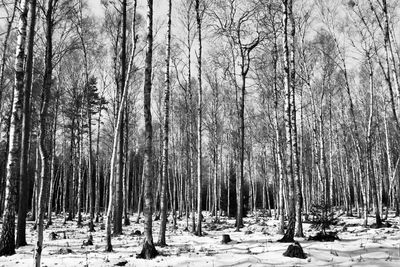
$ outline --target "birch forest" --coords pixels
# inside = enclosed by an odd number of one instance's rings
[[[0,2],[0,266],[282,266],[351,265],[399,266],[400,262],[400,42],[400,3],[395,0],[9,0]]]

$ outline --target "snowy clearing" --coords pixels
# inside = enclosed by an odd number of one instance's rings
[[[136,255],[140,252],[143,236],[134,236],[134,231],[138,230],[143,232],[143,223],[136,224],[132,221],[137,215],[131,217],[131,226],[124,226],[124,234],[112,239],[114,252],[110,253],[104,252],[105,242],[105,231],[100,229],[101,223],[96,225],[96,232],[92,233],[93,237],[93,246],[83,246],[89,235],[86,226],[82,228],[77,227],[75,221],[69,222],[64,226],[61,217],[57,218],[54,224],[45,230],[45,243],[42,262],[43,266],[119,266],[174,266],[346,266],[400,266],[400,235],[398,219],[391,216],[388,221],[393,226],[379,229],[361,227],[362,219],[342,216],[338,225],[331,229],[338,232],[340,240],[329,242],[308,241],[307,237],[316,233],[309,229],[310,223],[304,223],[305,238],[297,238],[307,256],[306,260],[282,256],[289,244],[276,242],[282,236],[276,234],[278,221],[271,218],[259,216],[257,224],[255,217],[245,218],[245,227],[239,232],[235,232],[234,221],[222,217],[220,224],[213,224],[211,216],[207,216],[204,224],[205,236],[198,237],[189,232],[183,230],[186,226],[186,220],[178,220],[178,230],[172,229],[172,225],[168,223],[167,240],[168,246],[163,248],[157,247],[160,255],[152,260],[136,259]],[[15,255],[8,257],[0,257],[0,266],[31,266],[33,262],[34,239],[36,241],[36,231],[30,230],[27,238],[29,245],[18,249]],[[227,244],[221,244],[222,234],[229,234],[232,240]],[[158,241],[157,235],[159,227],[159,221],[154,221],[154,241]],[[51,240],[50,235],[53,232],[57,234],[57,240]],[[33,224],[29,221],[28,228],[32,228]],[[369,223],[374,221],[371,216]]]

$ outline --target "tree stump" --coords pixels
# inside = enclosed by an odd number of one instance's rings
[[[54,232],[51,232],[49,235],[49,239],[52,240],[56,240],[58,238],[58,234]]]
[[[298,242],[296,241],[287,248],[286,252],[283,253],[284,256],[290,257],[294,257],[298,258],[303,259],[307,258],[302,248]]]
[[[83,246],[89,246],[93,245],[93,237],[91,234],[88,236],[88,240],[87,241],[83,241]]]
[[[222,235],[222,239],[221,243],[226,244],[227,244],[227,243],[232,241],[229,235],[228,234],[224,234]]]
[[[140,236],[143,234],[139,231],[141,230],[136,230],[130,234],[133,236]]]

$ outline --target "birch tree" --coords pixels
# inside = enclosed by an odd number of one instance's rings
[[[133,68],[136,49],[137,39],[135,28],[136,26],[136,13],[137,1],[135,0],[134,3],[134,7],[133,11],[135,15],[132,24],[132,47],[127,70],[126,75],[124,79],[122,90],[122,97],[118,107],[117,119],[117,123],[114,130],[113,139],[113,143],[111,160],[110,167],[109,192],[107,212],[106,223],[106,251],[110,252],[113,251],[111,241],[111,235],[112,213],[114,209],[115,201],[113,196],[115,192],[114,188],[115,171],[117,156],[119,141],[120,135],[119,137],[120,129],[122,126],[123,115],[125,107],[125,102],[127,98],[128,92],[129,83]]]
[[[0,246],[0,256],[15,254],[15,224],[16,196],[17,190],[16,186],[19,175],[19,166],[21,143],[20,135],[21,133],[21,125],[23,101],[24,78],[25,74],[24,70],[26,37],[27,31],[27,22],[28,4],[26,0],[20,0],[18,8],[18,15],[19,19],[18,26],[18,35],[15,56],[15,72],[14,89],[12,105],[12,110],[9,134],[9,148],[6,171],[6,189],[3,218],[3,222],[1,231]]]
[[[291,116],[292,106],[291,108],[292,100],[291,80],[290,61],[290,46],[289,42],[290,30],[290,18],[292,11],[292,7],[293,3],[292,0],[283,0],[282,3],[283,12],[282,16],[283,26],[283,51],[284,77],[285,103],[285,115],[284,119],[285,123],[286,145],[286,151],[285,164],[288,187],[288,205],[287,209],[288,219],[288,223],[286,231],[283,238],[278,241],[285,242],[294,242],[294,237],[296,216],[295,212],[295,190],[293,162],[292,153],[293,155],[292,138],[292,125]]]
[[[197,115],[197,183],[197,210],[198,216],[197,225],[197,229],[196,233],[198,237],[202,235],[202,199],[202,136],[202,96],[202,48],[202,12],[200,9],[200,0],[196,0],[195,5],[196,17],[197,27],[198,41],[198,45],[199,45],[197,58],[198,60],[198,92]]]
[[[42,91],[41,96],[39,127],[39,151],[41,164],[40,173],[40,191],[38,199],[38,213],[37,240],[34,253],[35,267],[41,267],[41,256],[43,248],[43,240],[44,218],[46,210],[46,204],[48,200],[50,166],[49,163],[50,150],[47,144],[47,139],[49,136],[49,129],[47,121],[49,103],[52,83],[53,59],[53,37],[54,15],[53,13],[58,3],[58,0],[47,0],[47,7],[45,11],[45,38],[46,42],[45,61],[45,66]]]
[[[164,98],[163,109],[164,113],[163,130],[163,140],[162,165],[163,169],[162,171],[161,206],[161,222],[160,229],[158,245],[165,246],[166,244],[165,234],[166,232],[167,210],[168,206],[167,199],[167,185],[169,177],[169,133],[170,99],[170,89],[171,85],[170,76],[171,46],[171,24],[172,2],[173,1],[169,0],[168,3],[168,21],[166,55],[165,87],[164,92]]]
[[[147,0],[147,25],[146,48],[145,64],[144,87],[144,106],[143,104],[145,131],[145,145],[143,165],[144,193],[144,214],[145,218],[144,227],[144,241],[142,251],[137,257],[147,259],[151,259],[157,256],[158,253],[153,243],[152,228],[153,202],[153,192],[152,187],[154,178],[153,169],[153,145],[152,143],[153,135],[151,105],[152,75],[153,38],[153,0]]]

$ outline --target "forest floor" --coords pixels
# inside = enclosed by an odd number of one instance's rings
[[[157,247],[160,255],[152,260],[136,259],[136,255],[142,250],[141,242],[144,236],[137,236],[132,233],[137,230],[143,233],[143,223],[138,224],[134,223],[135,216],[131,216],[131,226],[124,226],[124,234],[112,239],[114,251],[110,253],[104,252],[105,244],[105,230],[100,229],[100,223],[96,225],[96,232],[91,233],[93,237],[93,245],[84,247],[83,242],[88,240],[88,226],[77,227],[75,222],[69,222],[64,226],[61,218],[56,218],[53,225],[45,230],[44,248],[42,259],[42,266],[187,266],[339,266],[400,266],[400,231],[399,219],[389,215],[388,221],[392,226],[378,229],[361,227],[362,219],[350,217],[341,216],[338,224],[330,229],[338,232],[339,240],[331,242],[308,241],[307,237],[315,234],[308,223],[304,223],[305,238],[297,238],[307,256],[306,260],[282,256],[289,244],[276,242],[283,236],[276,234],[278,221],[271,218],[259,216],[257,222],[254,215],[244,219],[245,227],[239,232],[235,232],[234,221],[222,217],[219,224],[212,223],[212,218],[206,215],[203,225],[205,236],[198,237],[184,230],[186,223],[185,219],[178,221],[178,229],[174,230],[172,224],[168,223],[167,240],[168,246],[163,248]],[[34,243],[36,239],[36,231],[32,231],[32,222],[28,222],[27,240],[30,245],[18,249],[17,254],[7,257],[0,257],[0,266],[33,266],[33,259]],[[154,241],[158,240],[159,221],[154,221]],[[221,244],[222,234],[229,234],[232,241],[226,244]],[[51,232],[57,233],[57,239],[51,240]],[[371,225],[374,221],[371,217],[368,221]]]

